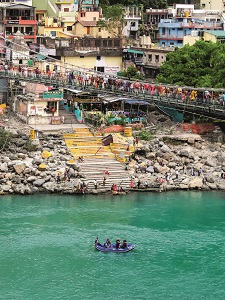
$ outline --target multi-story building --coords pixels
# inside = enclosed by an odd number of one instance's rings
[[[141,12],[138,7],[139,6],[134,6],[130,7],[126,7],[125,10],[125,15],[124,19],[125,25],[123,29],[123,35],[128,38],[131,38],[135,40],[138,39],[139,35],[139,23],[141,19]]]
[[[58,62],[55,63],[56,65],[48,63],[48,60],[39,62],[41,69],[52,69],[53,67],[57,68],[61,73],[65,72],[65,66],[66,64],[69,70],[74,69],[74,71],[90,70],[90,72],[96,71],[114,75],[118,72],[121,71],[123,66],[122,61],[122,41],[117,38],[94,38],[66,39],[54,39],[49,37],[43,38],[38,38],[43,45],[49,53],[55,51],[54,57],[60,59],[62,63]]]
[[[168,47],[161,47],[151,44],[151,46],[147,48],[145,47],[139,47],[124,49],[123,52],[123,69],[127,69],[130,65],[137,67],[138,70],[145,74],[146,77],[154,79],[159,73],[159,70],[162,63],[166,60],[166,56],[168,52],[174,51],[174,48]]]
[[[158,33],[158,24],[161,20],[168,19],[172,17],[173,17],[172,10],[173,9],[153,9],[151,8],[146,10],[146,17],[145,30],[145,34],[149,34],[151,37],[151,39],[154,43],[157,39]]]
[[[224,30],[224,22],[221,16],[221,12],[217,11],[212,13],[207,11],[201,10],[194,10],[194,5],[176,4],[173,10],[173,19],[164,19],[160,21],[158,25],[159,31],[158,38],[161,46],[170,47],[183,47],[183,42],[184,36],[193,34],[193,31],[214,30]]]
[[[32,0],[0,0],[0,7],[7,6],[14,4],[23,4],[27,5],[32,6]]]
[[[30,43],[35,43],[36,41],[36,31],[37,29],[35,15],[35,7],[23,4],[13,4],[6,6],[0,7],[0,32],[4,33],[5,38],[10,39],[8,40],[13,39],[14,36],[17,31],[20,31],[24,36],[25,41],[29,44]]]
[[[100,10],[82,11],[84,10],[77,12],[77,15],[76,20],[73,26],[73,34],[78,37],[82,37],[86,36],[93,37],[101,37],[105,38],[109,36],[110,36],[109,32],[97,26],[97,22],[102,16],[101,8]]]
[[[222,12],[225,11],[225,1],[223,0],[192,0],[192,4],[194,4],[196,9],[214,10],[218,10]]]

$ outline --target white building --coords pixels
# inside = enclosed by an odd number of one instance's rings
[[[10,47],[11,49],[11,59],[13,64],[17,65],[22,64],[22,65],[26,65],[28,64],[30,49],[24,39],[24,38],[23,34],[19,31],[15,34]]]
[[[223,0],[200,0],[200,8],[206,10],[217,10],[221,12],[223,12],[225,9],[225,1]]]
[[[125,12],[125,18],[124,16],[125,25],[123,29],[123,35],[128,38],[138,39],[139,35],[139,22],[141,19],[141,13],[138,8],[139,7],[134,6],[132,7],[126,7]]]
[[[32,0],[0,0],[0,7],[7,6],[15,4],[26,4],[24,5],[32,6]]]

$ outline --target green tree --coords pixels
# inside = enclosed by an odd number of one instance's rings
[[[129,66],[126,71],[122,72],[121,75],[123,77],[125,77],[131,79],[139,79],[137,80],[141,79],[139,80],[143,79],[143,75],[141,74],[140,73],[135,66]]]
[[[157,0],[139,0],[138,2],[138,6],[143,4],[144,10],[151,8],[161,9],[164,8],[168,7],[168,5],[172,5],[174,2],[175,1]],[[127,6],[137,6],[137,1],[135,0],[100,0],[100,4],[102,7],[105,3],[105,1],[108,1],[109,5],[122,4],[120,5]],[[176,3],[180,2],[177,0]],[[168,3],[171,2],[170,4]]]
[[[220,87],[221,83],[225,85],[225,45],[218,43],[206,42],[202,41],[198,41],[192,46],[186,45],[182,48],[180,48],[175,51],[168,54],[166,60],[160,68],[160,72],[156,79],[157,82],[170,84],[191,86],[198,87]]]
[[[112,35],[115,37],[121,37],[124,24],[124,18],[125,14],[123,5],[119,4],[115,4],[117,5],[108,6],[104,6],[103,9],[103,14],[104,18],[97,21],[97,26],[106,30]]]
[[[8,148],[10,144],[12,139],[12,135],[11,132],[7,131],[2,128],[0,128],[0,149],[3,150],[6,148]]]

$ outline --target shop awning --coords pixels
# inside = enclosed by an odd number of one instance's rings
[[[42,60],[41,61],[46,59],[47,57],[41,54],[35,54],[37,55],[33,55],[32,58],[34,58],[38,60]]]
[[[131,105],[147,105],[150,104],[146,101],[140,100],[126,100],[125,103],[127,103]]]
[[[144,52],[142,51],[137,50],[133,49],[125,49],[124,48],[123,53],[130,53],[144,55]]]

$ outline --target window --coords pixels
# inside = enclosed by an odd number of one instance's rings
[[[53,37],[56,37],[56,31],[50,31],[50,35]]]
[[[100,61],[101,60],[101,56],[97,56],[97,60]]]
[[[72,26],[67,26],[67,31],[72,31]]]
[[[94,69],[95,71],[104,73],[105,69],[104,67],[94,67]]]
[[[155,55],[155,62],[158,63],[159,61],[159,55]]]
[[[84,56],[80,56],[80,58],[84,58]]]
[[[151,62],[152,60],[152,54],[149,54],[148,57],[148,61]]]
[[[96,21],[96,17],[93,17],[93,20]]]
[[[83,12],[79,15],[82,17],[85,17],[85,12]]]
[[[69,8],[64,8],[64,12],[69,12]]]
[[[101,32],[101,28],[98,28],[98,32]]]

